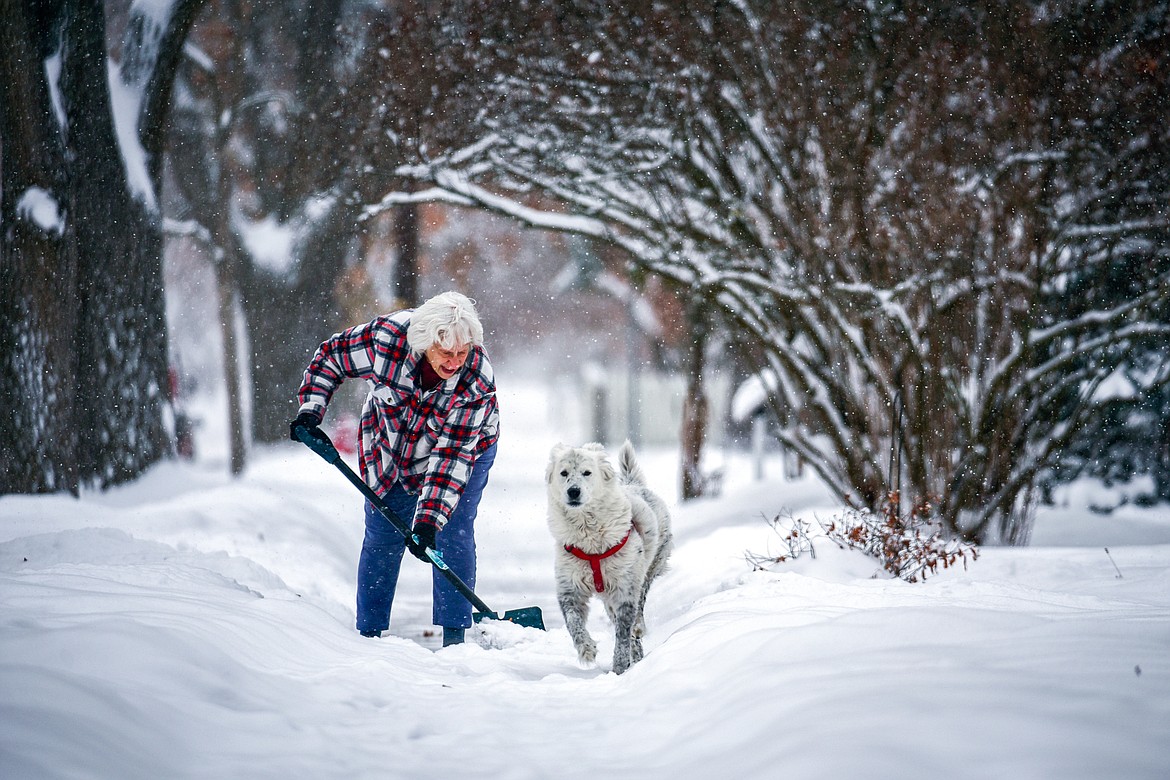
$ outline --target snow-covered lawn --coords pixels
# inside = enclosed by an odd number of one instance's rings
[[[602,648],[597,668],[579,667],[552,594],[552,545],[543,520],[543,470],[549,447],[560,437],[538,386],[503,392],[505,435],[479,519],[480,595],[496,609],[540,605],[548,632],[498,625],[466,645],[439,650],[429,632],[429,571],[407,559],[389,637],[365,640],[352,629],[354,574],[361,535],[360,495],[332,468],[293,443],[258,449],[244,478],[231,482],[218,458],[161,465],[136,483],[98,495],[0,498],[0,776],[7,778],[648,778],[1170,778],[1170,520],[1164,511],[1121,510],[1108,517],[1091,514],[1072,492],[1068,505],[1042,511],[1031,549],[986,548],[975,563],[914,584],[876,577],[873,562],[822,541],[815,557],[753,573],[744,556],[778,548],[767,518],[786,508],[799,517],[831,516],[835,505],[812,480],[785,482],[771,463],[769,480],[754,483],[746,456],[727,456],[723,496],[685,504],[677,502],[675,451],[650,448],[643,465],[674,510],[678,545],[671,569],[650,594],[646,659],[620,678],[609,672],[612,637],[598,604],[590,625]]]

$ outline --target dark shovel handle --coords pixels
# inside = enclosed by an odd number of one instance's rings
[[[375,491],[370,488],[357,474],[346,465],[328,436],[318,428],[312,431],[304,426],[298,426],[293,430],[298,439],[325,460],[336,467],[405,538],[418,544],[419,540],[409,525],[398,516]],[[485,603],[447,566],[438,550],[427,547],[426,553],[431,562],[459,593],[478,609],[493,616],[498,614]]]

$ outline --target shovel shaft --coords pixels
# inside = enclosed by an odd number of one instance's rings
[[[410,526],[395,513],[376,492],[369,487],[341,458],[335,447],[325,434],[318,430],[315,435],[304,428],[297,428],[298,439],[327,461],[335,466],[406,539],[417,541]],[[479,598],[466,583],[447,566],[438,550],[427,548],[426,553],[431,563],[451,584],[462,595],[480,611],[494,617],[498,614]]]

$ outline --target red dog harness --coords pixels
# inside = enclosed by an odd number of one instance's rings
[[[599,554],[587,553],[571,545],[565,545],[564,549],[579,559],[588,561],[591,566],[596,592],[600,593],[604,592],[605,587],[600,564],[602,560],[615,554],[626,544],[632,531],[632,525],[622,540],[613,547]]]

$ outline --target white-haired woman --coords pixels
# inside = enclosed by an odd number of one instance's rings
[[[370,388],[360,421],[360,471],[365,481],[402,519],[413,519],[413,527],[422,544],[409,546],[413,554],[425,560],[424,548],[437,548],[452,571],[471,587],[475,586],[474,520],[495,454],[499,422],[493,371],[483,347],[483,329],[472,300],[457,292],[444,292],[412,310],[399,311],[336,334],[322,344],[306,370],[298,395],[301,409],[289,428],[318,426],[337,387],[348,378],[366,379]],[[402,557],[408,542],[366,501],[364,539],[358,567],[357,628],[364,636],[378,636],[387,629]],[[435,570],[433,581],[433,620],[443,631],[443,646],[463,641],[464,630],[472,624],[471,605]]]

